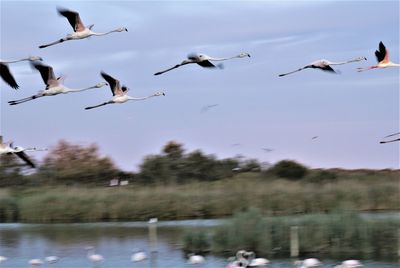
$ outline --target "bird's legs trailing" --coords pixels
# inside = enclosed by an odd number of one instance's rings
[[[39,95],[34,95],[29,97],[17,100],[9,101],[8,103],[11,105],[15,105],[23,103],[29,101],[39,98],[44,96],[45,95],[37,94]]]
[[[66,38],[62,38],[58,40],[48,44],[38,46],[40,47],[38,48],[45,48],[50,46],[55,45],[59,43],[61,43],[65,41],[66,41],[70,40]]]
[[[110,104],[111,104],[115,103],[112,101],[108,101],[110,102],[105,102],[101,104],[93,106],[86,107],[85,110],[87,110],[99,107]]]

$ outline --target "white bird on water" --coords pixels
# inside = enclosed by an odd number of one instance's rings
[[[50,66],[39,63],[33,63],[32,65],[35,69],[39,71],[43,80],[46,85],[45,89],[40,91],[35,95],[21,99],[7,102],[11,105],[16,105],[42,97],[49,96],[54,96],[60,94],[64,94],[83,91],[96,88],[100,88],[109,84],[102,82],[90,87],[78,89],[74,89],[68,88],[62,84],[64,79],[63,77],[56,77],[52,67]]]
[[[197,64],[201,66],[202,67],[209,68],[213,68],[217,67],[222,68],[222,65],[217,65],[217,66],[212,63],[212,61],[223,61],[235,58],[239,58],[250,57],[250,53],[241,53],[238,55],[232,57],[224,58],[213,58],[207,55],[203,54],[198,54],[192,53],[187,56],[187,59],[176,65],[168,69],[156,73],[153,75],[159,75],[179,67],[188,64]]]
[[[110,86],[113,97],[110,101],[97,105],[84,108],[86,109],[86,110],[95,108],[106,105],[111,104],[120,103],[118,104],[124,103],[131,100],[135,101],[148,99],[149,98],[159,96],[165,96],[165,92],[157,92],[149,96],[145,97],[132,97],[127,95],[127,93],[129,89],[127,87],[123,86],[120,85],[120,81],[112,77],[104,72],[101,72],[101,76],[107,81]]]
[[[111,31],[103,33],[97,33],[92,31],[93,25],[86,27],[83,23],[78,12],[58,7],[57,10],[60,15],[67,18],[74,31],[73,33],[69,34],[65,37],[51,43],[39,46],[39,48],[43,48],[67,41],[73,40],[77,40],[87,38],[91,36],[101,36],[109,34],[115,32],[119,32],[128,31],[126,27],[121,27]]]
[[[147,254],[142,250],[137,250],[139,251],[134,251],[131,257],[131,261],[134,262],[139,262],[143,261],[147,259]]]
[[[365,68],[358,68],[358,72],[360,72],[372,69],[379,68],[396,67],[400,67],[400,64],[392,63],[389,58],[389,51],[384,45],[382,41],[379,44],[379,50],[376,50],[375,53],[376,59],[377,57],[378,64],[376,65]]]
[[[334,73],[338,73],[330,66],[335,65],[341,65],[349,63],[363,61],[363,60],[367,60],[366,57],[358,57],[352,60],[341,62],[332,62],[325,59],[318,60],[311,63],[305,66],[294,71],[288,73],[280,74],[279,77],[285,76],[296,72],[302,71],[302,70],[310,68],[315,69],[319,69],[324,71]]]
[[[200,264],[206,263],[204,262],[206,261],[204,257],[200,255],[190,254],[188,256],[188,264],[193,264],[191,265]]]
[[[305,259],[302,261],[295,261],[295,267],[303,268],[307,268],[318,267],[322,265],[322,264],[318,259],[314,258],[307,258],[309,259]]]
[[[8,258],[3,256],[0,256],[0,266],[1,264],[2,263],[8,260]]]
[[[31,56],[31,57],[15,60],[10,61],[0,60],[0,75],[4,82],[5,82],[11,87],[18,90],[19,86],[10,71],[8,65],[9,64],[15,63],[23,61],[34,61],[38,60],[42,61],[43,59],[40,57],[35,56]]]
[[[56,256],[47,256],[46,258],[45,256],[45,261],[50,264],[54,264],[58,262],[60,258]]]
[[[46,148],[40,149],[34,147],[32,148],[24,148],[20,146],[13,146],[13,142],[5,143],[3,143],[3,139],[1,135],[0,137],[0,155],[4,154],[8,154],[8,155],[12,154],[17,156],[20,158],[27,164],[33,168],[35,168],[35,165],[29,158],[25,153],[25,152],[34,151],[43,151],[47,150]]]
[[[32,259],[28,262],[31,267],[36,267],[45,263],[40,259]]]
[[[360,261],[356,260],[346,260],[344,261],[343,261],[341,265],[338,265],[334,267],[336,268],[352,268],[361,267],[363,266]]]
[[[95,251],[94,247],[86,247],[87,253],[87,258],[92,262],[93,266],[94,267],[95,267],[100,263],[104,261],[104,257],[102,255],[98,254],[95,253]]]

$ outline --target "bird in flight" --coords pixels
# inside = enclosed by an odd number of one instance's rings
[[[274,151],[274,149],[270,148],[261,148],[264,152],[268,153]]]
[[[28,157],[25,152],[32,151],[44,151],[48,149],[27,148],[25,148],[18,146],[14,146],[12,142],[7,143],[3,143],[3,140],[1,135],[0,137],[0,155],[5,154],[11,155],[15,155],[19,157],[21,159],[27,164],[33,168],[35,168],[35,165]]]
[[[318,136],[313,136],[311,139],[313,140],[318,138]]]
[[[57,78],[51,66],[46,65],[39,63],[34,62],[32,65],[36,70],[40,72],[42,78],[44,83],[45,83],[46,87],[45,89],[40,91],[35,95],[21,99],[7,102],[11,105],[16,105],[42,97],[48,96],[52,96],[60,94],[65,94],[73,92],[78,92],[96,88],[100,88],[109,84],[102,82],[90,87],[78,89],[72,89],[68,88],[62,84],[65,77],[59,77]]]
[[[384,139],[391,137],[398,136],[399,136],[399,138],[391,139],[393,140],[380,141],[381,144],[394,142],[396,141],[400,141],[400,132],[396,132],[398,133],[391,134],[384,137]]]
[[[358,72],[360,72],[372,69],[379,68],[396,67],[400,67],[400,64],[398,64],[390,62],[389,55],[389,51],[384,45],[382,41],[379,44],[379,50],[376,50],[375,53],[376,58],[379,64],[365,68],[358,68]]]
[[[128,31],[126,27],[121,27],[111,31],[102,33],[97,33],[92,31],[93,25],[86,27],[83,23],[78,12],[58,7],[57,10],[59,15],[63,16],[68,19],[69,22],[73,29],[73,33],[69,34],[65,37],[51,43],[39,46],[39,48],[45,48],[65,41],[76,40],[87,38],[91,36],[101,36],[109,34],[115,32],[119,32]]]
[[[203,113],[209,111],[211,109],[216,107],[217,106],[219,105],[217,104],[213,104],[211,105],[207,105],[202,107],[201,112]]]
[[[0,75],[4,82],[8,84],[11,87],[18,90],[19,86],[11,73],[9,69],[8,64],[24,61],[37,61],[37,60],[41,61],[44,60],[40,57],[34,56],[32,56],[30,57],[18,60],[8,61],[0,60]]]
[[[320,69],[320,70],[332,73],[339,73],[330,66],[335,65],[341,65],[353,62],[357,62],[365,60],[367,60],[366,57],[358,57],[352,60],[341,62],[333,62],[323,59],[315,61],[305,66],[294,71],[288,73],[280,74],[279,77],[285,76],[296,72],[302,71],[302,70],[310,68],[315,69]]]
[[[113,96],[111,100],[98,105],[87,107],[85,108],[86,110],[91,109],[110,104],[121,103],[119,104],[124,103],[131,100],[137,101],[138,100],[144,100],[152,97],[161,96],[165,96],[165,92],[157,92],[149,96],[145,97],[133,97],[126,95],[129,90],[126,86],[122,86],[120,85],[120,81],[116,79],[104,72],[101,72],[101,76],[107,81],[110,86],[111,90]]]
[[[204,54],[200,54],[192,53],[187,56],[187,59],[176,65],[166,70],[155,73],[154,75],[159,75],[169,71],[187,64],[197,64],[205,68],[217,68],[215,67],[223,68],[223,64],[217,65],[215,65],[211,62],[216,61],[223,61],[235,58],[239,58],[250,57],[250,53],[241,53],[238,55],[232,57],[224,58],[213,58],[209,56]]]

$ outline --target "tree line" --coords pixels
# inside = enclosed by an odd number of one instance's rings
[[[94,144],[87,146],[73,144],[61,139],[48,153],[35,171],[30,170],[17,158],[12,155],[1,155],[0,160],[0,187],[13,186],[66,185],[95,184],[107,186],[111,179],[127,180],[134,183],[151,184],[157,183],[166,184],[174,183],[179,184],[194,181],[214,181],[231,177],[236,173],[245,172],[259,172],[272,173],[280,177],[292,179],[300,179],[306,175],[308,171],[306,167],[293,161],[284,160],[271,167],[266,171],[264,166],[257,159],[247,159],[239,156],[230,158],[220,159],[211,154],[205,154],[200,150],[186,152],[183,144],[173,141],[168,142],[161,150],[159,154],[146,156],[140,165],[137,173],[123,171],[118,168],[110,157],[101,156],[98,146]]]

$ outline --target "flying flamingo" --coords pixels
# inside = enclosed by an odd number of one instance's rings
[[[18,90],[19,86],[15,80],[9,69],[8,64],[23,61],[34,61],[38,60],[42,61],[43,59],[40,57],[35,56],[31,56],[31,57],[18,60],[8,61],[0,60],[0,75],[3,80],[11,87]]]
[[[353,62],[357,62],[365,60],[367,60],[366,57],[358,57],[352,60],[341,62],[333,62],[323,59],[315,61],[305,66],[294,71],[288,73],[280,74],[279,77],[285,76],[302,70],[310,68],[323,70],[324,71],[334,73],[338,73],[330,66],[333,65],[341,65]]]
[[[62,16],[67,18],[74,31],[73,33],[69,34],[65,37],[51,43],[39,46],[39,48],[43,48],[67,41],[73,40],[77,40],[87,38],[91,36],[101,36],[109,34],[115,32],[119,32],[128,31],[126,27],[121,27],[111,31],[103,33],[97,33],[92,31],[93,25],[86,27],[83,23],[78,12],[62,8],[57,8],[58,13]]]
[[[389,55],[389,51],[384,45],[381,40],[381,42],[379,44],[379,50],[376,50],[375,53],[376,59],[377,57],[378,64],[376,65],[365,68],[358,68],[358,72],[360,72],[372,69],[379,68],[396,67],[400,67],[400,64],[398,64],[390,62]]]
[[[341,265],[338,265],[334,267],[336,268],[352,268],[361,267],[363,266],[360,261],[356,260],[346,260],[344,261],[343,261]]]
[[[99,263],[104,261],[104,257],[103,256],[99,254],[95,254],[94,249],[94,247],[86,247],[87,253],[87,257],[92,263],[95,268]]]
[[[129,89],[127,87],[123,86],[120,85],[120,81],[103,72],[101,72],[101,76],[107,81],[110,86],[113,96],[111,100],[98,105],[87,107],[85,108],[86,110],[91,109],[110,104],[120,103],[124,103],[131,100],[137,101],[138,100],[144,100],[152,97],[161,96],[165,96],[165,92],[156,92],[155,94],[145,97],[132,97],[127,95],[127,93]]]
[[[41,76],[43,80],[46,85],[45,89],[40,91],[35,95],[18,100],[9,101],[8,103],[11,105],[16,105],[42,97],[48,96],[52,96],[60,94],[64,94],[74,92],[78,92],[90,89],[96,88],[100,88],[108,84],[104,82],[99,83],[94,86],[78,89],[72,89],[65,87],[62,83],[64,79],[63,77],[56,78],[52,67],[47,65],[36,63],[32,63],[33,67],[40,72]]]
[[[35,165],[29,158],[25,153],[25,152],[34,151],[44,151],[48,149],[26,148],[25,148],[18,146],[14,147],[12,142],[8,143],[3,143],[2,138],[2,136],[0,136],[0,155],[3,154],[13,154],[17,156],[33,168],[35,168]]]
[[[163,71],[158,72],[153,75],[159,75],[179,67],[188,64],[193,64],[195,63],[203,67],[208,68],[213,68],[217,67],[222,68],[222,65],[217,65],[217,66],[212,63],[212,61],[223,61],[235,58],[239,58],[250,57],[250,54],[246,53],[242,53],[238,55],[232,57],[224,58],[213,58],[204,54],[196,54],[192,53],[187,56],[187,60],[182,61],[181,63]]]
[[[396,141],[400,141],[400,138],[395,139],[386,141],[380,141],[381,144],[386,143],[394,142]],[[386,138],[387,138],[400,135],[400,132],[392,134],[391,134],[387,136],[383,137]]]

